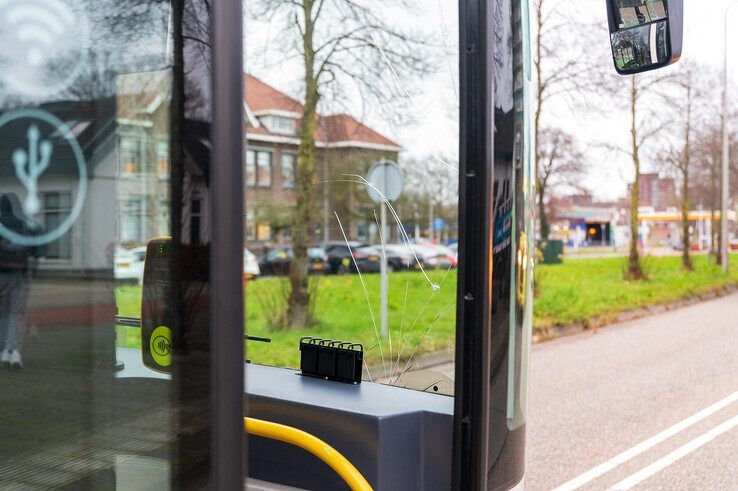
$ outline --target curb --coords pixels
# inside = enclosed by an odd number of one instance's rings
[[[724,297],[734,293],[738,292],[738,284],[733,284],[704,292],[679,300],[667,303],[592,318],[586,321],[559,326],[554,326],[534,333],[532,337],[532,344],[537,344],[588,331],[596,332],[600,328],[606,327],[615,324],[643,318],[679,309],[711,300]],[[414,364],[420,369],[428,369],[454,362],[454,353],[450,351],[428,353],[417,358]],[[381,364],[369,366],[369,372],[374,380],[385,378]],[[400,366],[404,367],[407,360],[401,359]],[[387,374],[391,377],[397,373]],[[365,367],[364,374],[368,372]]]
[[[679,309],[706,301],[713,300],[738,292],[738,284],[733,284],[716,289],[693,295],[683,299],[662,304],[625,311],[620,313],[598,316],[583,322],[579,322],[560,326],[555,326],[535,332],[532,337],[532,343],[536,344],[587,331],[596,332],[598,328],[606,327],[610,325],[625,322]]]

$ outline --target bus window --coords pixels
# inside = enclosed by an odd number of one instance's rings
[[[452,395],[457,285],[459,145],[458,7],[453,3],[413,2],[413,6],[369,6],[349,15],[349,3],[328,4],[310,16],[288,4],[262,16],[269,2],[246,3],[244,104],[246,108],[245,248],[257,258],[259,275],[245,272],[247,334],[271,339],[270,343],[250,341],[246,352],[251,363],[300,369],[299,341],[304,336],[362,344],[364,380],[441,394]],[[299,48],[308,37],[315,56],[307,71]],[[316,26],[311,38],[291,20],[294,16]]]

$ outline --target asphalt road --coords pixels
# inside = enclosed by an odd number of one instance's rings
[[[526,465],[526,489],[554,489],[562,484],[564,489],[720,489],[738,490],[738,294],[654,316],[533,346]]]

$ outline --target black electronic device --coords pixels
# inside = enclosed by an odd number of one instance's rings
[[[322,378],[329,380],[357,384],[361,383],[363,356],[363,348],[362,344],[310,337],[304,337],[300,339],[301,362],[301,375]]]

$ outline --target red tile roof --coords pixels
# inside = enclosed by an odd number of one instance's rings
[[[337,142],[354,141],[394,146],[399,146],[398,144],[389,139],[350,116],[345,114],[321,116],[320,123],[330,142]]]
[[[353,142],[345,146],[361,146],[361,144],[378,145],[400,148],[400,145],[358,121],[351,116],[344,114],[319,116],[315,137],[317,141],[327,144],[333,144]],[[244,95],[246,104],[250,110],[256,112],[273,110],[303,114],[303,107],[299,102],[250,74],[246,74],[244,78]],[[271,134],[263,124],[258,128],[248,125],[249,133],[267,135]]]
[[[261,80],[247,73],[244,78],[244,91],[246,103],[252,111],[275,110],[294,112],[302,114],[303,109],[301,104],[296,100],[279,91]]]

